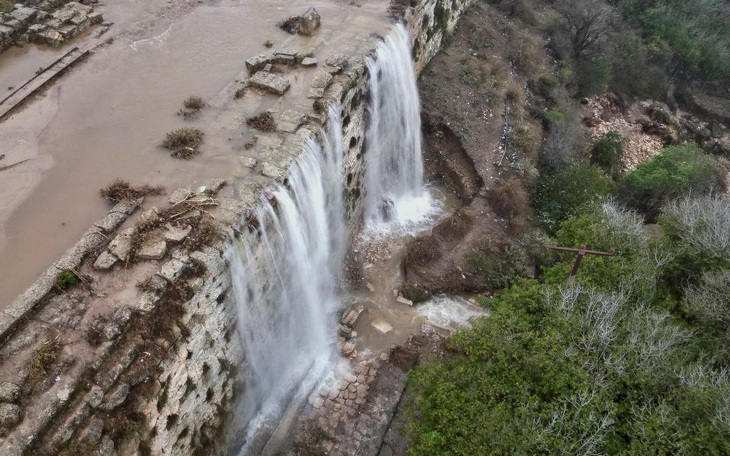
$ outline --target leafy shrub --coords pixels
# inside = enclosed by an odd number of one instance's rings
[[[578,95],[583,97],[597,95],[605,93],[611,80],[612,62],[606,58],[581,58],[576,65],[576,79],[578,91]]]
[[[659,219],[665,235],[676,253],[667,267],[666,274],[669,282],[675,284],[677,289],[685,284],[696,286],[700,283],[704,274],[730,268],[730,199],[727,195],[715,194],[716,195],[696,196],[683,198],[666,206],[663,214]]]
[[[532,194],[532,202],[548,232],[555,232],[560,222],[576,214],[592,201],[607,195],[613,191],[614,185],[597,167],[583,164],[571,164],[556,170],[549,170],[541,174],[540,178]]]
[[[419,285],[415,284],[405,284],[399,289],[404,298],[411,300],[415,304],[421,303],[427,301],[431,295],[429,291],[423,287]]]
[[[526,122],[519,122],[510,133],[509,139],[511,147],[516,149],[523,153],[527,157],[533,159],[537,156],[540,144],[539,134],[531,124]]]
[[[543,118],[548,124],[548,125],[553,124],[565,120],[565,115],[562,111],[551,110],[544,113]]]
[[[62,290],[66,290],[79,282],[79,279],[76,274],[69,270],[65,270],[58,274],[56,281],[56,285]]]
[[[161,145],[162,147],[171,151],[171,156],[185,159],[189,159],[200,153],[198,148],[202,144],[204,133],[200,130],[196,128],[186,128],[188,127],[170,131]]]
[[[468,256],[467,261],[469,272],[479,275],[488,289],[498,289],[507,287],[513,283],[523,274],[526,264],[526,257],[524,252],[519,246],[513,245],[509,245],[501,255],[494,255],[488,247],[483,248],[474,252]]]
[[[13,11],[15,2],[12,0],[0,0],[0,13],[4,13],[2,12],[8,13]]]
[[[641,212],[650,221],[655,221],[663,205],[672,200],[687,194],[701,195],[724,189],[723,171],[718,160],[714,157],[707,154],[695,145],[687,143],[681,145],[668,147],[650,161],[639,165],[635,170],[625,176],[619,183],[618,195],[625,204]]]
[[[545,97],[550,97],[555,88],[558,86],[558,80],[554,76],[550,75],[543,75],[538,78],[537,84],[537,89],[539,93]]]
[[[622,139],[619,133],[615,131],[609,131],[602,136],[598,141],[596,141],[591,149],[591,162],[600,167],[609,175],[615,175],[619,170],[623,156],[623,150]]]
[[[548,132],[541,151],[540,162],[543,166],[554,169],[566,166],[569,162],[573,161],[579,156],[583,149],[584,145],[584,131],[579,123],[573,118],[564,118],[562,113],[550,116],[553,120],[548,121]],[[546,118],[550,115],[551,112],[546,113]]]
[[[664,262],[676,252],[662,252],[643,231],[643,218],[610,202],[591,206],[587,211],[561,225],[558,241],[572,243],[578,240],[600,248],[616,243],[622,246],[616,257],[606,260],[586,257],[574,288],[563,288],[567,273],[564,262],[547,268],[542,281],[521,280],[497,297],[482,302],[491,314],[475,322],[473,328],[456,333],[449,346],[463,356],[421,365],[409,373],[408,384],[415,394],[407,406],[409,413],[407,432],[413,455],[534,454],[725,454],[730,446],[727,414],[727,398],[730,394],[730,376],[723,358],[711,357],[714,350],[723,350],[727,339],[705,337],[692,322],[658,308],[663,282],[659,274]],[[730,282],[725,272],[704,282],[692,299],[710,306],[723,306]],[[724,309],[712,309],[706,318],[718,315],[730,322]]]

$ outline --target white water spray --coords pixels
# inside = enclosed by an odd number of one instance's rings
[[[245,390],[243,403],[237,416],[247,428],[247,445],[257,441],[257,434],[270,434],[289,403],[295,396],[308,393],[327,372],[335,355],[334,313],[338,306],[337,283],[344,257],[345,237],[344,206],[342,196],[342,150],[341,125],[338,107],[329,110],[329,131],[322,148],[312,139],[289,173],[289,188],[281,186],[266,195],[250,220],[256,220],[259,226],[259,239],[248,236],[229,249],[228,255],[239,316],[239,332],[244,353]],[[258,450],[244,446],[243,454]]]
[[[404,25],[398,24],[394,32],[388,35],[372,57],[367,60],[367,66],[370,76],[370,93],[371,101],[369,109],[370,121],[367,132],[365,217],[366,231],[388,232],[415,225],[428,219],[438,211],[438,207],[424,188],[421,137],[420,104],[411,54],[411,43]]]

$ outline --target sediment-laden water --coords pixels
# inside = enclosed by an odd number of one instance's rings
[[[367,66],[370,76],[370,104],[369,109],[370,123],[367,131],[365,212],[366,230],[382,232],[420,222],[434,211],[434,201],[424,189],[421,137],[420,105],[411,51],[411,43],[406,28],[400,23],[377,49],[374,55],[367,60]]]
[[[345,224],[342,194],[342,144],[339,107],[329,109],[329,132],[322,148],[314,139],[309,141],[304,152],[292,168],[288,177],[289,187],[280,186],[264,195],[261,205],[249,218],[259,224],[259,240],[249,243],[249,236],[232,247],[229,256],[239,317],[240,336],[244,352],[245,392],[238,418],[248,426],[248,442],[256,441],[256,432],[269,433],[293,396],[301,389],[304,394],[324,375],[335,354],[334,313],[338,306],[337,279],[343,259],[345,244]]]

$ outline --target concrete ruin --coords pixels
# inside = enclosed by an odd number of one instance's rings
[[[352,48],[330,53],[316,49],[308,55],[282,50],[251,59],[241,76],[209,103],[223,105],[242,91],[261,91],[261,96],[282,95],[288,90],[287,74],[267,70],[268,65],[300,66],[314,73],[307,93],[314,106],[308,111],[288,110],[275,114],[278,131],[259,134],[251,146],[241,153],[240,161],[252,171],[245,179],[214,180],[197,189],[179,189],[170,195],[170,206],[147,210],[134,220],[130,219],[144,201],[120,202],[8,308],[0,312],[0,451],[4,455],[49,454],[93,449],[100,454],[223,454],[227,448],[221,438],[237,396],[244,395],[237,377],[244,374],[230,276],[223,253],[227,239],[242,234],[236,229],[272,182],[283,182],[287,171],[308,139],[317,138],[327,119],[321,107],[337,102],[343,119],[344,175],[348,219],[353,233],[362,213],[363,161],[368,82],[365,60],[380,38],[364,33]],[[444,35],[451,31],[471,0],[424,0],[413,3],[403,18],[413,39],[414,66],[419,72],[442,46]],[[65,289],[59,278],[70,275],[80,283]],[[367,367],[359,367],[366,384],[374,381]],[[356,401],[366,389],[355,387]],[[367,455],[378,449],[373,443]]]

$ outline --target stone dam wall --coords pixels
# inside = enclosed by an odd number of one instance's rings
[[[245,367],[236,325],[237,312],[224,252],[231,236],[256,237],[245,229],[247,210],[256,206],[265,188],[275,182],[285,182],[288,169],[310,138],[317,138],[326,126],[326,110],[314,108],[308,113],[284,112],[278,120],[278,132],[262,134],[242,161],[253,170],[253,177],[226,182],[218,178],[197,191],[178,189],[169,196],[171,207],[150,209],[134,217],[143,200],[118,204],[0,315],[0,455],[86,454],[84,450],[106,455],[222,454],[226,448],[221,436],[231,421],[233,405],[246,392],[241,388]],[[341,108],[343,146],[345,151],[343,180],[351,236],[357,230],[362,214],[365,139],[369,80],[364,59],[377,47],[379,36],[368,36],[348,52],[322,57],[311,96],[317,107],[337,103]],[[412,0],[408,6],[403,18],[412,37],[415,69],[420,72],[441,47],[445,35],[451,31],[472,0]],[[82,280],[67,290],[61,289],[59,278],[71,272]],[[238,84],[232,84],[210,103],[233,97]]]

